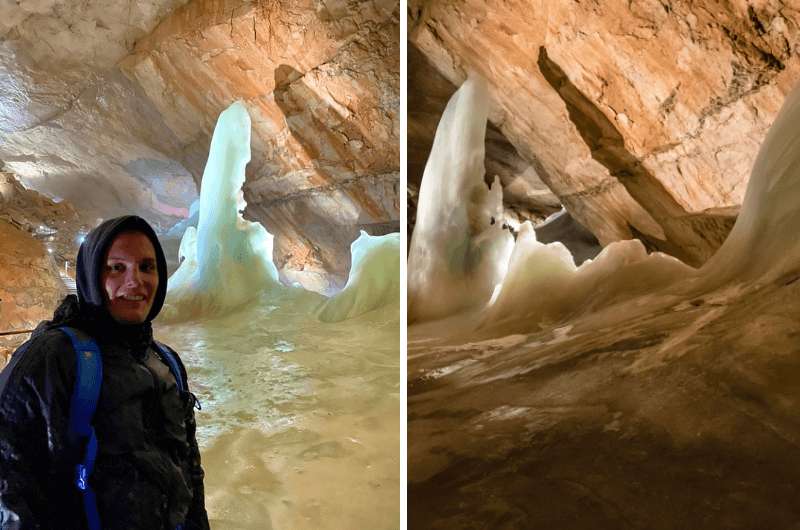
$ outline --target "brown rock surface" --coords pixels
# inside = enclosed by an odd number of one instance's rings
[[[766,1],[753,5],[743,2],[668,3],[646,0],[630,2],[508,2],[500,4],[477,1],[458,2],[436,0],[410,3],[410,40],[452,84],[460,84],[471,69],[488,78],[494,105],[489,117],[522,156],[537,168],[537,173],[579,222],[590,229],[603,244],[637,235],[650,247],[668,252],[694,265],[704,262],[725,238],[742,199],[755,153],[786,95],[800,77],[798,54],[800,11],[786,2]]]
[[[0,338],[0,366],[4,365],[8,354],[30,336],[26,333],[5,335],[5,333],[31,330],[42,320],[51,317],[57,304],[66,293],[64,285],[60,279],[53,260],[48,254],[42,242],[34,238],[28,233],[0,218],[0,301],[0,332],[4,333]]]
[[[316,11],[311,3],[302,1],[256,4],[233,2],[193,2],[176,11],[149,36],[138,43],[135,52],[123,62],[123,69],[142,86],[170,127],[186,146],[184,159],[195,175],[201,172],[217,113],[233,100],[243,99],[253,120],[253,153],[244,190],[248,206],[246,216],[260,221],[276,236],[275,259],[277,266],[320,274],[326,271],[343,280],[349,267],[349,245],[363,228],[376,235],[399,230],[399,23],[393,2],[354,2]]]
[[[32,190],[25,189],[12,174],[0,172],[0,333],[15,332],[32,329],[39,321],[50,317],[58,303],[67,292],[66,282],[74,282],[75,263],[78,247],[78,235],[87,231],[92,221],[82,216],[67,202],[56,203]],[[4,363],[7,355],[28,338],[28,333],[12,333],[7,335],[0,335],[0,366]]]

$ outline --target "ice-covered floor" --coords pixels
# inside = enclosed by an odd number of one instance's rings
[[[206,502],[213,529],[394,529],[399,523],[399,327],[397,307],[387,307],[353,319],[327,325],[310,316],[320,297],[295,293],[279,298],[267,296],[236,313],[218,319],[156,327],[156,336],[180,351],[189,371],[190,385],[201,401],[203,409],[197,413],[199,439],[206,476]]]
[[[675,305],[659,305],[659,300],[639,299],[541,331],[474,342],[438,338],[433,327],[413,326],[409,332],[409,528],[530,528],[570,530],[703,528],[712,529],[796,528],[800,517],[800,337],[800,273],[798,269],[762,286],[733,285]]]

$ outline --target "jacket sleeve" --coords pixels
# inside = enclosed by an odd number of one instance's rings
[[[204,472],[201,465],[201,461],[199,449],[196,439],[196,425],[193,405],[191,410],[187,416],[186,425],[189,448],[190,469],[193,493],[193,497],[187,517],[186,524],[186,530],[210,530],[204,499]],[[195,398],[191,394],[193,402]]]
[[[53,504],[43,490],[64,481],[69,475],[69,468],[64,466],[67,458],[63,453],[66,443],[66,430],[71,387],[69,373],[75,373],[69,361],[71,350],[67,338],[58,336],[61,332],[48,332],[28,343],[24,351],[17,351],[0,376],[0,527],[4,530],[24,530],[51,527],[49,514],[53,512]],[[71,494],[64,492],[61,502],[68,503]]]

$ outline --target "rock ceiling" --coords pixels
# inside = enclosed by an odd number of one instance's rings
[[[416,64],[429,62],[454,88],[473,70],[487,78],[493,102],[489,120],[526,163],[516,165],[525,171],[503,178],[504,183],[517,179],[516,188],[504,191],[507,202],[525,202],[529,210],[545,210],[552,197],[531,193],[545,183],[574,218],[593,232],[602,244],[638,236],[649,248],[666,251],[695,266],[705,261],[725,239],[738,211],[757,150],[784,99],[800,78],[800,8],[781,1],[752,2],[717,0],[690,3],[661,0],[557,2],[542,0],[497,3],[481,1],[409,0],[409,42],[420,54]],[[411,133],[425,130],[424,119],[409,115]],[[427,81],[409,87],[424,92]],[[417,160],[425,160],[425,152],[416,154]],[[486,158],[494,158],[489,146]]]
[[[44,0],[0,5],[0,163],[29,187],[70,202],[83,213],[99,218],[132,211],[149,218],[164,230],[187,215],[190,204],[196,199],[213,128],[219,112],[236,100],[244,100],[252,119],[252,157],[244,190],[247,217],[261,221],[276,237],[275,259],[279,266],[329,272],[341,282],[349,266],[349,244],[363,228],[374,234],[399,230],[399,6],[393,1],[339,1],[285,0],[270,2],[235,0],[104,2],[98,0],[76,3]]]

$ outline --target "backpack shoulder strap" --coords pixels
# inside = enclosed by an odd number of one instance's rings
[[[176,381],[179,391],[184,392],[188,392],[187,375],[184,367],[177,354],[170,348],[164,344],[154,340],[153,342],[156,349],[168,366]]]
[[[94,340],[83,332],[66,326],[58,328],[70,338],[76,354],[76,380],[70,405],[69,432],[78,437],[85,437],[91,435],[91,424],[99,396],[102,379],[102,357],[98,346]]]
[[[98,345],[92,338],[80,331],[66,326],[58,328],[70,338],[76,355],[76,378],[73,393],[71,398],[68,425],[68,437],[74,444],[85,439],[86,443],[83,459],[76,467],[75,484],[82,493],[89,530],[100,530],[100,523],[95,494],[88,481],[93,470],[97,454],[97,441],[92,421],[97,406],[102,380],[102,357]]]

